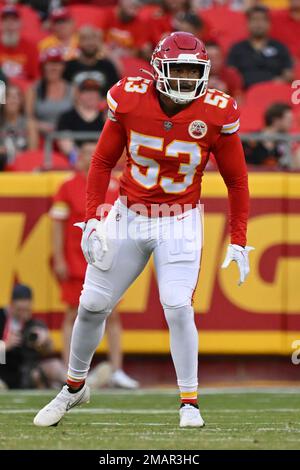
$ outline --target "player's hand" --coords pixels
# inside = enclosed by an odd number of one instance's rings
[[[17,332],[10,331],[6,340],[5,341],[5,346],[7,351],[11,350],[12,349],[21,345],[22,339],[20,333],[15,333]]]
[[[62,281],[66,280],[69,276],[67,263],[66,262],[64,258],[61,258],[54,260],[54,263],[53,268],[56,275],[59,280]]]
[[[103,226],[103,222],[96,219],[91,219],[86,223],[83,222],[74,224],[76,226],[80,227],[83,231],[81,243],[81,247],[85,258],[88,264],[92,264],[97,261],[101,261],[105,253],[108,249],[107,245],[106,234]]]
[[[248,253],[252,250],[254,250],[254,248],[250,246],[243,247],[239,245],[233,244],[229,244],[225,258],[223,263],[221,267],[226,269],[232,261],[236,262],[238,266],[240,274],[240,277],[238,285],[240,286],[246,279],[250,271]]]

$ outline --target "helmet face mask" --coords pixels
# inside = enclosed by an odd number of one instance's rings
[[[156,74],[156,87],[158,91],[167,96],[176,103],[181,104],[189,103],[189,102],[198,98],[206,93],[210,69],[210,61],[202,60],[198,60],[193,57],[189,58],[179,57],[177,58],[164,60],[158,58],[153,61],[152,64]],[[193,65],[199,69],[199,78],[181,77],[172,75],[172,66],[177,65],[182,65],[186,66],[187,65]],[[187,87],[187,83],[191,84],[192,86]],[[181,54],[183,57],[185,54]]]
[[[174,102],[180,104],[186,104],[204,95],[207,89],[210,69],[210,64],[204,44],[200,40],[190,33],[180,32],[176,32],[168,36],[159,42],[152,55],[151,64],[153,68],[157,91],[168,97]],[[186,69],[199,69],[199,74],[186,73]],[[180,73],[180,65],[184,72]],[[178,69],[177,73],[174,73],[174,68]]]

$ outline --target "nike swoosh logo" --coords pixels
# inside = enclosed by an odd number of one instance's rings
[[[83,396],[83,393],[74,403],[70,404],[70,402],[67,404],[66,411],[68,411],[79,403]]]

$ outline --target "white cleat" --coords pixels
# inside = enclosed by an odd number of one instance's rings
[[[205,425],[204,421],[201,416],[199,409],[189,404],[185,404],[185,405],[181,407],[179,412],[180,416],[180,427],[204,427]]]
[[[127,389],[135,389],[139,388],[139,382],[133,379],[127,375],[122,369],[115,371],[112,375],[110,381],[110,386],[115,387]]]
[[[89,403],[90,396],[90,392],[89,387],[85,384],[83,388],[79,391],[75,393],[70,393],[66,384],[56,397],[48,404],[38,412],[33,421],[36,426],[40,426],[44,427],[56,425],[70,409],[74,407],[85,403]]]

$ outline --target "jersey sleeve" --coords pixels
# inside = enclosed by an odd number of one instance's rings
[[[107,93],[107,103],[109,110],[109,118],[112,120],[119,120],[123,117],[120,115],[126,114],[133,110],[137,105],[138,107],[140,97],[144,89],[147,91],[146,80],[140,77],[131,78],[125,77],[117,82]]]
[[[66,182],[61,186],[56,194],[53,199],[53,203],[50,209],[49,213],[51,218],[55,220],[60,220],[62,221],[68,219],[68,218],[70,214],[70,208],[68,195],[67,186]]]
[[[226,108],[226,113],[224,118],[224,122],[220,130],[221,134],[232,134],[238,131],[240,126],[240,112],[236,101],[231,97]]]
[[[231,135],[220,135],[212,149],[220,172],[227,187],[229,202],[229,217],[231,240],[231,244],[237,244],[242,246],[246,246],[246,237],[249,208],[249,196],[247,168],[243,148],[239,137],[235,132]]]
[[[109,185],[112,170],[121,156],[126,144],[126,133],[123,127],[120,123],[110,119],[109,118],[106,122],[97,144],[96,150],[93,156],[89,171],[87,183],[86,204],[86,221],[92,218],[97,218],[101,217],[101,206],[105,203],[106,195]]]

